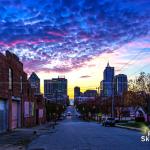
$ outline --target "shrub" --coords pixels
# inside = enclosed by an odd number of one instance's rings
[[[145,122],[145,118],[143,117],[136,117],[135,120],[137,122]]]

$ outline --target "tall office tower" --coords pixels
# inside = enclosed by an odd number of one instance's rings
[[[66,77],[57,77],[59,78],[54,78],[50,80],[44,80],[44,94],[46,98],[50,100],[59,101],[63,100],[67,98],[67,79],[64,78]]]
[[[107,66],[104,71],[103,76],[103,93],[105,97],[109,97],[113,95],[113,87],[114,73],[114,67],[110,67],[109,63],[108,62]]]
[[[75,87],[74,90],[74,98],[75,100],[77,96],[78,98],[81,94],[80,91],[80,87]]]
[[[114,82],[115,88],[114,86],[115,91],[115,95],[122,95],[124,91],[125,93],[128,89],[128,84],[127,75],[123,74],[118,74],[120,75],[116,75],[114,78]]]
[[[40,94],[40,79],[34,71],[29,78],[29,83],[30,81],[31,88],[35,89],[35,93],[33,94]]]

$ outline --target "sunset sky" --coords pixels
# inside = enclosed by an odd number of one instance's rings
[[[115,74],[124,73],[128,75],[128,78],[132,78],[139,74],[140,71],[150,72],[150,0],[0,0],[0,52],[4,53],[7,50],[11,51],[19,56],[21,61],[24,63],[25,71],[30,75],[34,70],[41,79],[41,89],[43,92],[43,80],[64,75],[68,80],[68,92],[71,99],[73,96],[73,90],[74,86],[80,86],[82,91],[89,89],[95,89],[98,87],[103,76],[103,71],[109,60],[110,66],[114,66],[116,71]]]

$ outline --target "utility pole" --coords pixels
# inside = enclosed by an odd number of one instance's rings
[[[57,104],[58,95],[58,92],[56,88],[55,95],[55,99]]]
[[[96,87],[97,92],[97,96],[100,96],[100,86]]]
[[[115,92],[114,85],[115,87],[114,83],[114,79],[113,78],[112,87],[112,118],[116,117],[115,116],[114,109],[114,100]]]

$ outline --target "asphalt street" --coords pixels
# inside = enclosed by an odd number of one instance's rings
[[[27,149],[30,150],[150,150],[150,142],[141,142],[141,138],[142,134],[136,131],[126,130],[128,129],[123,129],[115,127],[104,127],[97,123],[93,122],[85,122],[81,120],[76,117],[76,112],[72,105],[66,110],[71,112],[73,116],[71,117],[67,117],[64,121],[60,122],[59,123],[53,133],[49,134],[50,133],[47,133],[41,136],[35,140],[29,145]]]

